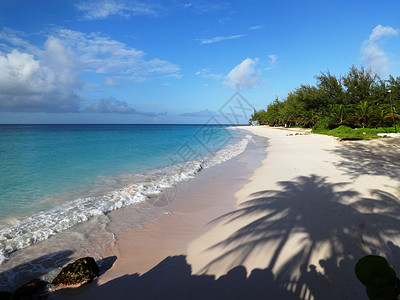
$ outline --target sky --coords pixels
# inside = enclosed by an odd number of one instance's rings
[[[129,123],[180,124],[229,123],[227,108],[234,109],[239,102],[246,105],[242,118],[247,119],[251,110],[266,108],[276,97],[282,99],[302,84],[316,85],[315,76],[327,71],[336,76],[346,75],[351,65],[368,67],[383,79],[400,76],[400,1],[396,0],[274,1],[241,0],[220,2],[205,0],[182,1],[174,0],[129,1],[124,0],[0,0],[0,123]]]

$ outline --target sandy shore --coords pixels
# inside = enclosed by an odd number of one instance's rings
[[[56,294],[56,298],[97,299],[340,299],[367,299],[363,288],[354,275],[354,265],[358,258],[370,253],[384,256],[400,273],[400,191],[400,138],[360,142],[340,142],[328,136],[301,134],[276,128],[244,127],[263,139],[257,139],[258,148],[236,158],[235,164],[211,169],[180,188],[175,200],[170,206],[171,213],[150,224],[129,231],[118,237],[112,245],[103,250],[104,257],[114,258],[112,267],[95,282],[75,291],[63,291]],[[264,154],[260,149],[266,149],[267,154],[261,165],[256,164]]]

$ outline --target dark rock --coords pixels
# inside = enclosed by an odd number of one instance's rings
[[[14,292],[12,296],[12,300],[33,300],[33,299],[37,300],[48,299],[48,291],[47,287],[48,283],[40,279],[34,279],[34,280],[22,286],[16,290]],[[3,298],[6,299],[8,298]]]
[[[6,291],[0,291],[0,300],[10,300],[12,295],[12,294]]]
[[[63,287],[74,286],[80,286],[86,283],[91,282],[94,278],[99,276],[99,269],[97,265],[95,260],[91,257],[85,257],[78,260],[64,267],[54,280],[52,281],[52,285],[57,286]]]

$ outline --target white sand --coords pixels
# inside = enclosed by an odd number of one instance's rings
[[[176,203],[175,212],[155,222],[130,231],[117,239],[116,243],[104,251],[105,256],[116,255],[118,259],[112,268],[98,280],[99,287],[92,287],[78,296],[83,299],[94,297],[105,299],[113,295],[118,299],[135,292],[135,284],[145,286],[145,278],[153,274],[149,291],[175,299],[187,299],[212,289],[216,299],[227,298],[226,282],[231,290],[237,288],[236,297],[240,299],[240,292],[246,293],[250,298],[281,299],[366,299],[364,289],[354,276],[354,265],[359,258],[370,253],[384,255],[400,274],[400,184],[400,139],[396,138],[376,141],[340,142],[331,137],[318,135],[296,135],[295,131],[261,127],[244,127],[253,133],[268,139],[267,156],[251,178],[236,178],[235,174],[221,173],[210,190],[202,190],[200,185],[184,193],[183,202]],[[177,270],[169,274],[171,262],[163,269],[147,272],[168,256],[185,255],[179,265],[186,270],[182,278]],[[158,281],[172,280],[167,289]],[[265,276],[258,284],[255,280],[257,274]],[[235,186],[240,187],[240,182],[247,184],[237,192]],[[221,178],[225,178],[225,184],[219,185]],[[188,288],[174,289],[181,284]],[[172,297],[168,290],[175,290]],[[235,272],[227,272],[236,267]],[[214,275],[207,278],[204,274]]]
[[[359,284],[354,275],[354,263],[362,256],[368,254],[379,254],[385,256],[393,265],[399,260],[393,253],[400,244],[399,162],[400,156],[400,139],[352,142],[340,142],[331,137],[319,135],[295,135],[291,132],[274,128],[250,127],[252,133],[269,138],[268,156],[246,186],[235,194],[237,201],[237,210],[220,219],[212,229],[190,243],[187,260],[195,274],[205,273],[220,276],[237,265],[243,265],[248,271],[269,268],[284,286],[298,295],[324,296],[333,299],[359,299],[353,294],[360,291]]]

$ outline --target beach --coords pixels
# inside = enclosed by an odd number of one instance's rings
[[[98,279],[86,286],[75,290],[60,290],[55,295],[55,299],[132,299],[244,299],[367,299],[364,288],[354,275],[354,266],[358,259],[367,254],[383,255],[396,271],[400,270],[400,264],[397,258],[400,253],[400,211],[399,174],[400,139],[396,138],[367,141],[339,141],[331,137],[278,128],[256,127],[242,127],[256,136],[256,145],[234,159],[219,166],[200,172],[196,178],[179,186],[173,202],[169,203],[168,213],[155,221],[127,231],[119,236],[101,251],[103,258],[110,262],[108,269]]]

